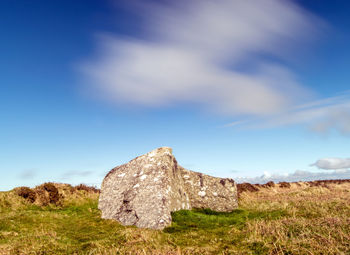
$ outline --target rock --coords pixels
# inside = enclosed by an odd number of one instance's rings
[[[125,164],[112,169],[105,177],[102,184],[98,207],[102,212],[102,218],[107,219],[114,219],[125,225],[134,225],[141,228],[162,229],[171,224],[171,212],[183,209],[202,208],[209,208],[216,211],[226,212],[234,210],[238,206],[237,199],[237,192],[236,183],[231,179],[227,179],[218,178],[187,170],[177,164],[176,158],[172,155],[172,149],[167,147],[162,147],[136,158]]]

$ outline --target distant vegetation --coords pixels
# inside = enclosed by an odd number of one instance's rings
[[[239,186],[240,196],[240,208],[230,213],[219,213],[206,209],[187,211],[183,210],[173,213],[173,222],[171,226],[161,231],[124,227],[114,221],[101,219],[97,205],[99,193],[97,189],[83,185],[72,187],[71,185],[47,183],[33,189],[21,187],[8,192],[0,192],[0,254],[350,254],[350,182],[339,181],[302,183],[254,185],[245,184]]]

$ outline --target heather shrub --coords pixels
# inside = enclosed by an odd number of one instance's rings
[[[32,203],[35,202],[36,198],[36,193],[31,189],[27,187],[20,187],[16,189],[16,191],[17,195],[22,197],[26,199],[30,202]]]
[[[290,188],[291,186],[291,184],[287,182],[279,182],[279,186],[282,188]]]
[[[100,191],[100,190],[94,187],[85,185],[86,184],[80,184],[76,186],[75,185],[74,190],[82,191],[81,190],[88,192],[97,193],[101,192]]]
[[[260,190],[253,184],[247,183],[240,183],[242,184],[237,184],[237,191],[239,196],[242,192],[248,191],[251,192],[256,192]]]
[[[57,188],[56,187],[53,183],[45,183],[41,185],[36,187],[35,190],[36,193],[38,198],[37,200],[37,204],[41,206],[46,206],[50,204],[58,205],[58,203],[60,200],[60,195]]]

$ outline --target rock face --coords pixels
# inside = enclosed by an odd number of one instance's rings
[[[226,179],[218,178],[187,170],[177,164],[176,158],[172,155],[172,149],[167,147],[162,147],[136,158],[125,164],[112,169],[105,177],[102,184],[98,207],[102,212],[102,218],[109,219],[114,219],[125,225],[135,225],[142,228],[161,229],[171,224],[171,212],[183,209],[202,208],[209,208],[216,211],[231,211],[237,207],[237,192],[236,183],[231,179]]]

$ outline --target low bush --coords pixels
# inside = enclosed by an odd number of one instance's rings
[[[279,182],[279,187],[284,188],[290,188],[291,186],[291,184],[287,182]]]
[[[247,183],[240,183],[242,184],[237,184],[237,191],[239,196],[242,192],[248,191],[251,192],[256,192],[260,190],[253,184]]]
[[[31,189],[27,187],[18,187],[16,191],[18,196],[20,196],[26,199],[30,202],[32,203],[35,202],[36,198],[36,193]]]
[[[94,187],[85,185],[86,184],[80,184],[76,186],[75,185],[74,190],[82,191],[81,190],[88,192],[96,193],[100,193],[100,190]]]

